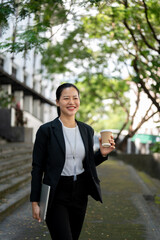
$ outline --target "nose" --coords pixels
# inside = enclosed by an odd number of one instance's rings
[[[70,105],[74,103],[74,101],[71,97],[69,100],[69,103]]]

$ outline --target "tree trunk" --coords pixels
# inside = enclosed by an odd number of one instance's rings
[[[126,151],[127,143],[128,139],[131,137],[130,134],[127,134],[123,139],[121,142],[117,143],[116,144],[116,149],[121,151],[124,152]]]

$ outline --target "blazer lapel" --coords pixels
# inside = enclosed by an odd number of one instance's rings
[[[63,152],[65,153],[65,143],[62,129],[62,125],[60,121],[59,121],[57,117],[52,123],[53,131],[54,134],[57,139],[58,142]],[[81,136],[84,144],[86,155],[87,157],[88,153],[87,155],[88,149],[88,135],[86,127],[80,122],[78,120],[77,122]]]
[[[77,121],[77,122],[81,136],[84,144],[86,155],[87,157],[88,153],[87,155],[88,149],[88,135],[87,130],[83,124],[81,122]]]
[[[61,148],[64,153],[65,153],[65,143],[62,129],[62,125],[60,121],[59,121],[57,117],[54,121],[53,119],[52,125],[53,129],[53,133],[57,139],[57,141]]]

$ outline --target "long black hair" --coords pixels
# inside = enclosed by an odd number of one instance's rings
[[[67,88],[68,88],[72,87],[76,89],[78,93],[79,96],[80,94],[79,89],[73,84],[69,83],[65,83],[61,85],[57,88],[56,93],[56,100],[60,101],[59,100],[60,98],[63,90]],[[60,115],[60,107],[57,106],[57,111],[59,117]]]

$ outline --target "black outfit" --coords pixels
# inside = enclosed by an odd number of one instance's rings
[[[51,234],[52,239],[57,240],[77,240],[79,236],[82,226],[86,210],[88,194],[90,195],[96,200],[102,202],[101,192],[98,178],[96,170],[96,166],[106,160],[108,158],[102,156],[99,149],[95,154],[93,151],[93,137],[94,131],[90,126],[84,123],[77,121],[77,123],[85,148],[85,158],[83,163],[85,172],[77,176],[77,181],[73,181],[73,177],[61,176],[65,160],[65,143],[61,123],[56,117],[56,119],[41,126],[37,132],[33,153],[31,192],[30,199],[33,202],[39,202],[40,197],[42,177],[44,183],[51,186],[51,191],[46,221],[48,227]]]
[[[46,221],[49,230],[51,235],[52,239],[61,240],[78,240],[82,227],[85,215],[87,204],[88,197],[86,185],[85,173],[81,173],[83,174],[78,175],[77,181],[73,181],[73,177],[61,177],[55,192],[53,201],[50,208],[48,209]]]

